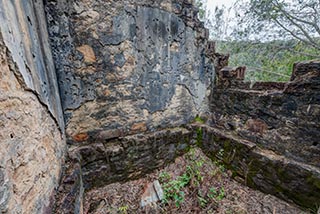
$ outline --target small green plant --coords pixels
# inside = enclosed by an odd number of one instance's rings
[[[217,158],[221,160],[223,160],[224,154],[224,149],[220,149],[218,153],[217,154]]]
[[[217,161],[214,161],[215,165],[217,165],[219,169],[222,173],[226,171],[226,169],[223,161],[224,157],[224,149],[220,149],[218,153],[216,155]]]
[[[213,187],[212,186],[209,190],[209,192],[207,194],[208,198],[213,199],[211,200],[221,201],[225,196],[225,192],[224,187],[221,187],[219,191],[218,191]]]
[[[169,182],[163,184],[164,192],[164,196],[163,203],[169,203],[167,202],[171,199],[174,200],[176,206],[179,207],[180,205],[184,200],[184,195],[185,195],[182,189],[190,183],[191,178],[189,174],[188,173],[184,173],[182,176],[178,176],[177,179],[169,181]]]
[[[199,123],[204,124],[205,122],[200,116],[196,116],[194,120],[194,121]]]
[[[203,166],[204,162],[204,160],[202,159],[198,160],[195,162],[195,164],[197,168],[201,168]]]
[[[193,188],[199,188],[201,183],[204,178],[201,172],[202,167],[204,166],[205,160],[203,157],[200,157],[195,148],[191,148],[189,152],[186,156],[190,163],[190,164],[186,166],[185,171],[182,175],[177,177],[176,179],[172,180],[170,176],[167,172],[163,172],[159,174],[159,179],[163,187],[164,197],[162,202],[165,204],[169,203],[170,200],[172,200],[178,208],[183,202],[186,195],[183,190],[186,186],[190,186]],[[198,199],[200,206],[205,207],[208,202],[206,196],[203,196],[200,191],[198,194]]]
[[[129,207],[128,205],[126,205],[119,207],[118,210],[121,214],[127,214],[127,211]]]
[[[220,190],[218,195],[217,198],[219,201],[223,199],[225,197],[225,193],[224,188],[223,186]]]
[[[219,164],[219,168],[221,172],[225,172],[225,166],[223,164]]]
[[[198,201],[200,205],[202,208],[207,207],[205,206],[209,203],[208,202],[204,197],[201,191],[199,189],[198,194]]]
[[[190,151],[188,156],[186,157],[191,161],[191,165],[189,165],[186,167],[186,171],[193,180],[194,184],[198,187],[203,180],[203,176],[201,174],[201,168],[202,168],[205,161],[203,158],[204,157],[197,157],[196,152],[196,151],[193,147]]]
[[[207,195],[210,199],[214,199],[216,197],[217,193],[216,189],[213,187],[212,186],[209,190],[208,194]]]
[[[195,186],[199,186],[201,184],[199,183],[203,181],[203,176],[201,174],[200,169],[193,166],[187,166],[186,170],[188,175],[189,175],[190,178],[194,178],[193,181],[195,185]]]
[[[161,183],[165,183],[169,181],[171,177],[169,173],[165,171],[164,171],[160,173],[159,176],[159,180]]]

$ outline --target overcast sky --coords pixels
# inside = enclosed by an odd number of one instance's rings
[[[234,10],[227,10],[237,1],[235,0],[207,0],[206,18],[210,20],[211,19],[214,17],[214,12],[217,5],[220,9],[224,4],[226,11],[225,9],[223,18],[225,22],[225,23],[223,26],[223,31],[224,31],[223,35],[225,36],[229,35],[232,31],[233,26],[235,22],[233,20],[232,22],[234,15]],[[210,28],[209,26],[206,27]]]
[[[231,6],[235,1],[236,0],[207,0],[207,6],[210,11],[214,11],[214,10],[216,6],[220,6],[225,5],[227,8]]]

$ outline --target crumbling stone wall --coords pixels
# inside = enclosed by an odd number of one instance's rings
[[[81,213],[83,196],[86,190],[103,186],[111,182],[136,178],[166,164],[196,145],[203,149],[209,157],[215,159],[222,148],[225,154],[220,158],[233,172],[236,178],[253,187],[310,208],[316,205],[320,196],[319,143],[319,82],[319,61],[296,64],[290,83],[243,83],[244,67],[223,69],[228,57],[214,53],[214,43],[207,41],[208,32],[199,21],[192,0],[138,1],[129,0],[111,1],[77,0],[46,0],[45,2],[54,62],[50,50],[42,1],[18,0],[14,1],[0,1],[0,81],[0,212],[5,213],[52,213]],[[206,124],[185,125],[201,113],[208,116]],[[218,70],[223,84],[212,85],[214,74],[214,61]],[[65,148],[64,119],[69,147]],[[55,75],[54,63],[57,70],[58,80]],[[63,164],[67,149],[67,162]],[[56,202],[53,208],[54,197]]]
[[[160,128],[178,126],[188,122],[201,112],[208,110],[208,98],[214,70],[206,55],[206,49],[208,32],[197,18],[197,11],[190,0],[162,1],[133,1],[129,0],[113,1],[70,1],[62,0],[54,1],[46,0],[46,7],[53,51],[56,64],[62,101],[66,123],[66,130],[69,143],[90,142],[100,141],[130,134],[147,131],[153,131]]]
[[[62,113],[53,63],[50,53],[43,6],[41,2],[22,0],[20,1],[0,1],[0,119],[0,213],[49,213],[54,202],[55,189],[59,183],[65,148],[65,139],[63,135],[63,124]]]
[[[215,114],[213,119],[213,123],[229,131],[236,131],[240,135],[251,141],[255,142],[261,147],[270,149],[279,154],[284,154],[289,158],[319,167],[320,165],[320,144],[318,139],[320,138],[320,99],[318,91],[320,90],[320,72],[319,62],[318,61],[308,62],[297,63],[294,68],[293,78],[291,82],[285,83],[256,83],[250,87],[250,83],[234,80],[238,84],[230,84],[229,87],[217,87],[211,95],[211,109]]]
[[[208,31],[197,18],[197,11],[191,0],[163,1],[133,1],[129,0],[113,1],[71,1],[61,0],[55,1],[45,0],[52,49],[56,67],[66,125],[67,142],[69,143],[68,162],[59,190],[55,212],[80,212],[84,191],[92,188],[96,188],[118,180],[133,179],[158,167],[162,166],[187,150],[192,140],[188,131],[164,131],[159,133],[129,137],[124,136],[138,133],[155,131],[159,129],[178,126],[188,123],[199,114],[208,110],[208,98],[214,73],[213,58],[214,46],[207,45]],[[178,140],[182,136],[188,138]],[[146,161],[151,166],[145,166]]]
[[[98,142],[93,144],[80,146],[72,146],[69,150],[69,159],[66,172],[63,177],[58,193],[54,213],[81,213],[84,197],[87,191],[94,189],[98,190],[111,183],[118,182],[124,182],[133,179],[137,179],[147,174],[172,162],[178,157],[188,151],[190,147],[195,145],[194,133],[186,128],[171,128],[154,132],[137,134],[102,142]]]
[[[315,209],[320,197],[320,131],[320,93],[320,61],[315,61],[295,63],[290,83],[259,82],[254,84],[244,82],[238,79],[236,75],[232,78],[233,69],[225,69],[224,72],[231,72],[228,84],[221,84],[216,86],[211,95],[211,109],[212,113],[209,123],[212,128],[203,128],[203,144],[200,145],[209,156],[215,156],[222,148],[225,152],[223,160],[233,171],[235,176],[240,176],[247,185],[278,196],[287,200],[292,200],[299,205]]]

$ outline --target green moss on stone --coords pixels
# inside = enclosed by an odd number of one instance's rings
[[[194,120],[196,122],[203,124],[205,123],[205,120],[199,116],[196,116]]]
[[[201,127],[198,127],[196,131],[197,136],[196,139],[196,145],[200,148],[204,147],[203,146],[203,131]]]
[[[313,175],[309,175],[311,176],[307,178],[307,182],[313,185],[320,190],[320,179],[313,176]]]

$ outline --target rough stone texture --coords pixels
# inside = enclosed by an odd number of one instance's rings
[[[52,46],[57,69],[60,89],[67,127],[66,130],[69,144],[77,144],[82,141],[94,142],[98,139],[104,140],[145,131],[151,131],[165,127],[172,127],[187,123],[199,113],[208,109],[207,101],[214,70],[210,60],[206,55],[206,49],[208,32],[197,18],[197,11],[190,1],[183,0],[169,1],[135,1],[131,0],[107,1],[80,0],[75,2],[63,0],[54,1],[46,0],[46,7]]]
[[[208,123],[219,130],[221,137],[212,136],[209,145],[203,147],[209,152],[211,147],[216,151],[218,147],[228,150],[227,156],[232,157],[230,163],[236,172],[246,169],[247,173],[240,173],[246,180],[248,185],[283,198],[292,200],[303,207],[315,208],[319,202],[320,194],[320,141],[320,93],[320,62],[316,61],[295,63],[291,82],[285,83],[258,83],[253,85],[232,79],[233,84],[215,87],[211,96],[211,105],[212,115]],[[242,152],[232,151],[232,147],[238,149],[235,145],[230,146],[230,142],[240,145],[245,145],[246,150]],[[239,160],[233,160],[237,156]]]
[[[291,77],[291,81],[296,80],[294,79],[300,78],[307,74],[313,73],[317,73],[319,76],[320,69],[320,65],[319,61],[306,61],[304,62],[298,62],[294,64],[293,69],[292,75]]]
[[[65,143],[63,118],[54,66],[49,44],[43,5],[42,1],[22,0],[15,1],[0,1],[0,122],[0,213],[50,213],[54,202],[55,189],[58,185],[64,158]]]
[[[83,202],[84,187],[82,177],[82,170],[80,164],[79,156],[78,154],[75,156],[68,156],[66,162],[64,166],[64,172],[61,178],[60,184],[55,197],[55,205],[53,209],[53,213],[57,214],[74,213],[79,214],[77,213],[82,213],[83,209],[83,205],[82,200]]]
[[[65,173],[60,184],[55,213],[81,213],[82,207],[83,192],[92,189],[97,189],[114,182],[125,181],[139,178],[144,175],[164,166],[169,163],[173,162],[178,157],[185,153],[195,142],[193,139],[193,133],[183,128],[176,128],[172,129],[164,130],[148,134],[140,134],[124,137],[116,140],[112,140],[101,143],[90,144],[79,146],[74,146],[69,149],[69,156]]]
[[[221,161],[233,171],[235,178],[250,186],[308,208],[314,209],[320,197],[320,179],[318,143],[319,123],[318,99],[319,83],[319,72],[313,70],[297,77],[295,81],[286,84],[280,83],[257,83],[251,86],[240,81],[222,88],[214,88],[212,96],[212,115],[207,122],[213,127],[198,124],[182,129],[130,136],[122,138],[106,140],[108,136],[117,137],[119,133],[108,131],[99,134],[95,142],[85,133],[80,133],[73,138],[78,144],[72,146],[69,152],[79,166],[84,186],[81,186],[79,182],[73,182],[75,189],[72,201],[76,201],[82,188],[89,190],[95,188],[99,188],[109,183],[137,178],[173,160],[176,156],[182,154],[191,145],[197,144],[210,157]],[[144,131],[146,126],[142,123],[136,125],[135,129]],[[291,107],[292,100],[298,103],[296,108]],[[299,122],[298,126],[292,125],[291,120]],[[306,108],[304,113],[304,105],[311,106]]]
[[[0,213],[50,213],[55,193],[54,189],[58,186],[63,160],[63,151],[65,147],[65,142],[57,124],[49,112],[47,108],[32,91],[26,91],[20,81],[16,78],[20,71],[11,57],[11,53],[8,48],[4,43],[0,32],[0,146]]]
[[[26,0],[9,1],[5,0],[0,2],[0,26],[3,39],[6,46],[10,52],[16,67],[16,75],[20,84],[27,90],[34,91],[32,92],[38,96],[40,102],[44,104],[57,122],[61,130],[64,131],[64,124],[59,93],[55,69],[48,38],[48,35],[43,3],[42,1]]]
[[[236,178],[241,178],[250,186],[310,208],[318,205],[320,194],[320,95],[320,61],[296,63],[290,83],[243,83],[245,67],[226,68],[228,57],[215,52],[214,42],[207,42],[208,32],[198,18],[192,0],[138,1],[129,0],[111,1],[77,0],[46,0],[47,19],[55,64],[57,69],[60,97],[49,43],[42,1],[11,1],[0,1],[0,81],[0,213],[52,213],[54,198],[57,198],[53,213],[83,213],[82,202],[85,191],[114,182],[137,178],[172,161],[195,144],[202,148],[210,157],[219,159],[232,169]],[[197,124],[186,128],[159,129],[178,126],[188,123],[198,114],[208,114],[209,97],[212,113],[208,121],[212,127]],[[65,144],[64,139],[64,124],[60,102],[61,95],[67,136],[69,144],[67,162],[55,197],[64,159]],[[218,84],[211,90],[215,68],[219,72],[217,76],[224,84]]]
[[[214,114],[212,123],[225,129],[235,131],[241,136],[251,141],[256,143],[263,148],[269,149],[277,153],[294,160],[315,166],[320,167],[320,96],[319,92],[320,88],[320,62],[314,62],[308,63],[304,62],[295,66],[302,70],[306,70],[299,75],[293,73],[295,80],[286,84],[266,84],[262,87],[260,86],[250,88],[247,83],[242,84],[232,85],[228,88],[216,88],[211,95],[211,107]],[[262,132],[253,130],[263,130]]]
[[[190,127],[197,133],[197,143],[208,156],[215,160],[217,159],[224,163],[228,168],[232,170],[234,177],[249,186],[260,190],[267,193],[275,195],[286,200],[292,201],[304,207],[315,209],[319,201],[320,195],[320,169],[316,167],[293,160],[282,155],[277,154],[270,150],[261,148],[256,142],[249,141],[239,136],[233,132],[197,124]]]

